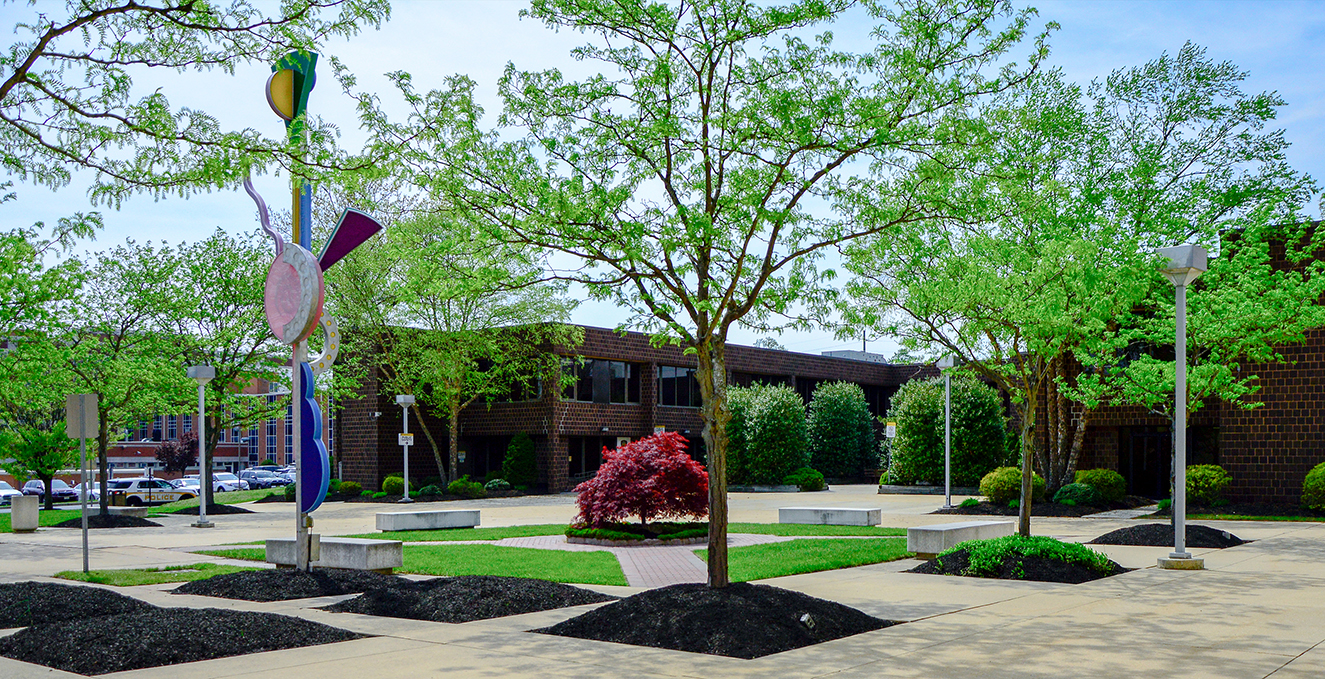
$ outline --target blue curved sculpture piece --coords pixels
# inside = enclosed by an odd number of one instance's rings
[[[314,376],[310,363],[300,362],[300,384],[302,393],[298,399],[300,409],[301,438],[299,482],[302,493],[300,510],[305,513],[311,513],[319,507],[325,498],[328,490],[330,477],[330,464],[328,452],[322,440],[322,420],[320,410],[314,396]]]

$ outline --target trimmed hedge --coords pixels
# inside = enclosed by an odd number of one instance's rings
[[[815,390],[808,408],[807,425],[811,466],[829,477],[858,477],[867,469],[877,468],[878,460],[878,449],[872,420],[863,389],[859,385],[848,382],[821,383]]]
[[[1000,467],[985,475],[979,482],[979,493],[988,498],[991,502],[1001,504],[1020,499],[1021,485],[1021,469],[1014,467]],[[1043,502],[1046,490],[1045,480],[1037,474],[1032,472],[1032,502]]]
[[[382,487],[382,491],[388,495],[402,495],[404,491],[404,481],[402,477],[392,476],[388,476],[383,480]]]
[[[783,479],[783,485],[794,485],[799,487],[802,492],[814,492],[824,490],[825,486],[824,475],[815,469],[808,467],[804,467],[797,470]]]
[[[1312,469],[1306,476],[1303,483],[1302,504],[1307,508],[1320,511],[1325,509],[1325,461]]]
[[[1126,481],[1119,472],[1108,469],[1094,469],[1090,470],[1080,470],[1075,473],[1074,481],[1078,484],[1083,484],[1093,487],[1105,502],[1119,502],[1123,500],[1126,494]]]
[[[730,483],[774,485],[796,470],[809,465],[808,432],[803,401],[795,390],[787,386],[757,384],[747,388],[733,387],[729,392],[731,419],[728,425],[728,475]]]
[[[343,481],[340,485],[338,490],[340,494],[355,497],[362,495],[363,491],[361,484],[353,481]]]
[[[1082,483],[1071,483],[1060,488],[1053,498],[1053,503],[1064,504],[1069,504],[1073,506],[1095,506],[1101,504],[1102,499],[1098,491],[1092,486]]]
[[[933,484],[943,483],[944,474],[944,381],[939,378],[912,380],[903,385],[892,398],[888,419],[897,423],[897,433],[891,444],[891,456],[888,471],[889,483],[907,485],[923,482]],[[952,426],[951,436],[952,456],[952,484],[960,486],[972,486],[997,466],[1004,457],[1005,433],[1002,402],[994,389],[970,377],[954,376],[951,386]]]
[[[1189,503],[1205,506],[1213,506],[1221,502],[1223,490],[1231,481],[1231,477],[1228,472],[1218,465],[1196,465],[1187,467],[1186,475],[1187,499]]]

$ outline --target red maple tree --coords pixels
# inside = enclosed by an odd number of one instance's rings
[[[580,511],[577,523],[596,528],[637,515],[643,524],[659,518],[706,517],[708,510],[708,475],[704,468],[686,453],[686,438],[673,431],[644,438],[613,450],[603,449],[604,462],[595,477],[578,485],[574,490],[580,494],[577,501]]]

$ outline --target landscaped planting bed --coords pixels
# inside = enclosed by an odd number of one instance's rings
[[[1074,584],[1086,582],[1122,573],[1128,570],[1102,554],[1076,543],[1063,542],[1047,537],[1014,535],[990,540],[974,540],[962,543],[940,554],[935,558],[908,571],[914,573],[935,574],[1013,580],[1027,580]]]
[[[152,608],[151,604],[101,588],[51,583],[20,582],[0,584],[0,629],[22,627],[70,620],[140,611]]]
[[[535,579],[489,576],[462,576],[419,581],[401,580],[386,586],[369,590],[360,596],[326,607],[329,611],[344,612],[451,623],[459,623],[615,600],[615,597],[572,586]]]
[[[147,608],[133,612],[93,617],[71,606],[78,618],[32,626],[0,640],[0,655],[18,660],[85,675],[95,675],[275,650],[295,648],[356,639],[363,635],[292,617],[266,613],[214,609],[160,608],[143,604]]]
[[[89,529],[136,527],[161,527],[161,524],[142,518],[124,515],[110,515],[93,514],[90,509],[88,519],[88,525]],[[51,526],[58,528],[81,528],[82,524],[81,515],[58,523]]]
[[[227,504],[209,504],[207,511],[208,515],[220,515],[237,514],[256,513],[251,510],[238,506]],[[199,507],[195,505],[174,510],[169,513],[181,515],[199,515]]]
[[[1091,544],[1165,547],[1173,545],[1175,536],[1174,527],[1168,524],[1155,523],[1131,526],[1113,531],[1092,540]],[[1225,548],[1244,544],[1245,541],[1228,532],[1206,526],[1186,524],[1185,546],[1192,548]]]
[[[650,524],[632,523],[610,523],[598,528],[575,524],[568,526],[565,532],[568,542],[627,544],[658,544],[663,543],[684,544],[705,539],[708,533],[708,522],[655,522]]]
[[[225,574],[187,583],[173,590],[173,594],[187,594],[253,601],[266,602],[358,593],[403,582],[402,578],[369,571],[342,569],[312,569],[306,572],[291,568],[278,568]]]
[[[887,627],[898,622],[875,618],[856,609],[788,590],[762,585],[735,583],[717,590],[702,584],[681,584],[655,589],[617,601],[553,626],[532,631],[547,634],[750,659]]]

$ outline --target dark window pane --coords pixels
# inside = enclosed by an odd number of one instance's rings
[[[627,363],[616,361],[610,361],[608,365],[610,372],[610,396],[609,401],[612,403],[625,403],[627,394],[626,386],[627,378]]]
[[[642,366],[635,364],[626,364],[628,373],[627,384],[627,402],[632,403],[641,403],[640,395]]]
[[[661,405],[672,406],[677,405],[675,368],[671,366],[660,366],[659,370],[660,374],[660,395],[659,399]]]
[[[576,401],[592,402],[594,395],[592,373],[592,368],[595,361],[591,360],[586,360],[577,367]]]

